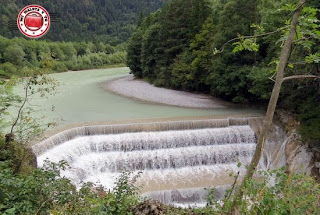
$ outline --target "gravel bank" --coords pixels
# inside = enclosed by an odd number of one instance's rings
[[[130,75],[130,76],[108,82],[103,83],[104,89],[108,90],[114,93],[128,97],[150,102],[163,104],[183,107],[194,108],[202,108],[206,109],[215,108],[227,108],[233,105],[219,99],[212,98],[211,96],[206,95],[173,90],[162,88],[156,87],[144,81],[137,79]]]

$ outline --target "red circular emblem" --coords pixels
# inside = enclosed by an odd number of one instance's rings
[[[29,5],[22,9],[19,14],[17,20],[17,24],[20,31],[26,36],[30,38],[38,38],[42,36],[49,31],[50,25],[50,18],[49,14],[46,10],[46,9],[38,5]]]

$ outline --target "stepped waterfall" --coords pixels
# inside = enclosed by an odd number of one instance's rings
[[[227,119],[163,122],[114,125],[93,126],[71,129],[55,135],[33,146],[33,150],[37,156],[38,166],[41,167],[47,158],[54,163],[64,159],[71,167],[64,171],[63,175],[69,178],[78,187],[85,182],[90,182],[101,184],[106,189],[112,189],[117,178],[123,171],[141,172],[141,176],[137,179],[136,184],[141,187],[141,195],[167,204],[186,205],[200,205],[205,203],[208,192],[208,188],[216,188],[216,198],[221,198],[235,179],[229,173],[236,173],[245,174],[244,166],[249,163],[253,155],[256,144],[255,132],[249,125],[250,118],[229,118]],[[267,168],[268,161],[264,160],[260,168]]]

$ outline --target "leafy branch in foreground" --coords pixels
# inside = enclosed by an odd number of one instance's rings
[[[25,142],[31,138],[41,133],[42,128],[39,124],[38,120],[30,116],[33,111],[29,101],[31,97],[37,96],[41,98],[51,95],[55,94],[57,90],[59,83],[54,79],[44,74],[40,71],[36,71],[31,75],[21,78],[12,77],[10,80],[4,81],[2,83],[1,102],[2,108],[0,114],[3,116],[9,107],[17,107],[17,113],[13,120],[10,130],[8,134],[6,134],[6,143],[8,144],[15,139],[15,133],[18,133],[19,141],[23,141]],[[16,95],[12,92],[15,85],[16,87],[23,86],[23,94],[20,96]],[[16,127],[20,127],[17,130]]]
[[[277,33],[282,31],[289,28],[287,27],[289,26],[284,26],[273,31],[250,36],[243,36],[239,34],[238,37],[231,39],[223,44],[220,49],[215,48],[213,52],[215,53],[213,54],[218,54],[224,52],[225,46],[231,43],[235,46],[235,47],[233,51],[234,53],[245,50],[252,51],[258,51],[259,47],[259,46],[256,42],[257,38],[262,37],[263,37]],[[233,42],[235,41],[240,41],[238,42]]]
[[[68,167],[64,161],[57,163],[53,163],[46,161],[43,168],[35,169],[28,175],[15,175],[8,161],[4,162],[0,162],[0,213],[8,215],[19,214],[54,214],[52,215],[68,214],[72,215],[77,214],[93,214],[116,215],[133,214],[129,211],[131,206],[138,203],[139,199],[137,195],[137,188],[131,183],[132,173],[123,173],[118,179],[112,192],[107,192],[93,184],[89,183],[85,184],[78,191],[69,179],[61,176],[61,172]]]

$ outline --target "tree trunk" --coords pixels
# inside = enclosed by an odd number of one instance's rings
[[[274,86],[270,100],[268,106],[267,112],[263,122],[262,130],[259,136],[255,152],[252,159],[245,176],[239,189],[237,190],[233,204],[233,213],[237,213],[235,212],[238,211],[236,203],[242,198],[243,193],[243,189],[247,180],[252,178],[258,164],[260,160],[263,150],[266,137],[271,127],[275,111],[279,96],[284,75],[284,71],[286,67],[288,59],[290,55],[292,45],[296,31],[298,20],[306,0],[299,0],[297,7],[293,14],[291,25],[288,37],[282,50],[279,64],[277,70],[277,74]]]

